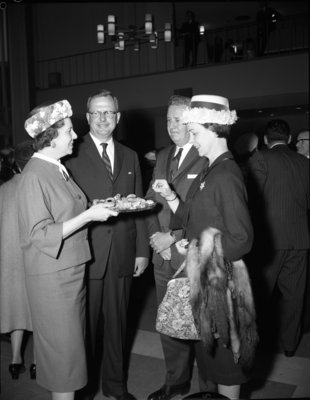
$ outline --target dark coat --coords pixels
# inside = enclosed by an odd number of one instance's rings
[[[220,156],[212,163],[205,176],[198,176],[189,191],[185,203],[181,201],[172,223],[172,227],[183,227],[185,237],[189,240],[196,238],[198,239],[203,230],[210,227],[219,229],[223,235],[222,241],[224,254],[230,261],[235,261],[241,258],[250,251],[253,239],[253,230],[247,203],[247,194],[241,171],[234,160],[230,152],[226,152]]]
[[[249,162],[249,193],[251,196],[251,200],[250,204],[253,212],[253,217],[258,239],[264,242],[273,249],[286,249],[290,250],[297,249],[309,249],[310,243],[307,215],[309,208],[310,197],[309,190],[309,161],[305,157],[298,154],[285,145],[277,145],[271,149],[256,152],[251,158]]]

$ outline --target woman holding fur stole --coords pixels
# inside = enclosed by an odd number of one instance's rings
[[[186,256],[186,265],[191,287],[191,300],[194,317],[199,327],[201,339],[196,345],[196,353],[198,368],[207,372],[208,379],[217,384],[219,393],[233,399],[239,398],[240,385],[249,379],[249,372],[257,339],[253,299],[246,268],[240,259],[251,250],[253,235],[252,226],[247,205],[247,195],[241,172],[227,146],[227,141],[231,125],[237,121],[236,112],[229,109],[229,102],[225,97],[206,95],[198,95],[191,98],[191,107],[183,113],[183,122],[187,124],[191,135],[191,141],[198,151],[200,156],[209,159],[209,167],[198,175],[190,188],[185,202],[181,201],[165,180],[155,180],[153,188],[165,198],[175,215],[172,224],[171,229],[184,228],[184,239],[176,244],[178,250]],[[190,243],[187,251],[183,242]]]

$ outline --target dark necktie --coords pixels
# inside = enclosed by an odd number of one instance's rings
[[[103,149],[102,154],[102,158],[106,167],[108,173],[111,180],[113,179],[113,176],[111,164],[109,157],[106,150],[108,144],[106,143],[101,143],[101,145]]]
[[[178,169],[179,162],[183,149],[184,148],[179,148],[179,149],[176,155],[172,158],[170,168],[170,180],[173,180]]]

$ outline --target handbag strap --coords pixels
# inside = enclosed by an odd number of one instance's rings
[[[186,265],[186,260],[184,260],[180,267],[178,269],[172,277],[172,279],[173,279],[182,272]]]

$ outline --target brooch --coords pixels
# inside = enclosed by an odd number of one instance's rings
[[[203,188],[205,187],[205,182],[202,182],[200,185],[200,191],[204,189]]]

